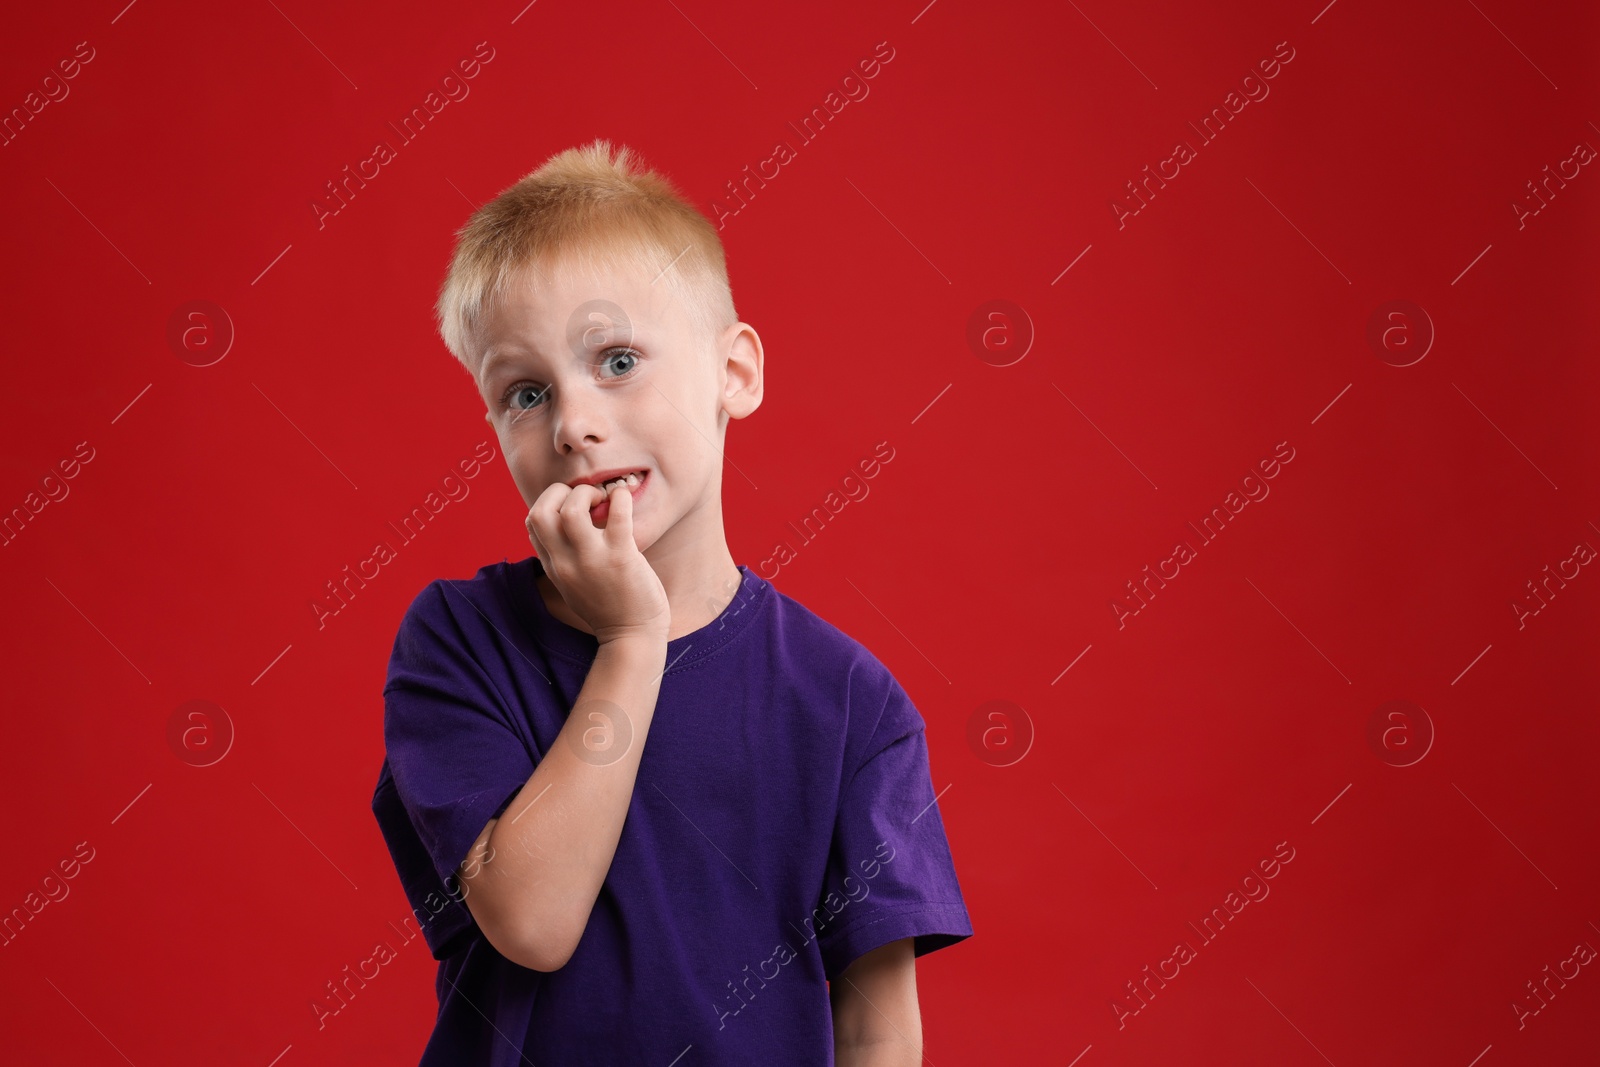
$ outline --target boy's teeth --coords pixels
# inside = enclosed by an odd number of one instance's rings
[[[640,479],[637,472],[632,472],[625,476],[621,477],[602,483],[601,487],[603,491],[608,493],[619,483],[625,483],[631,488],[639,485]]]

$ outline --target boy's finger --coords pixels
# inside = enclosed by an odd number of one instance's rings
[[[564,484],[557,481],[544,489],[531,507],[526,524],[532,533],[542,530],[553,536],[560,528],[559,510],[572,490]]]
[[[525,528],[535,552],[542,561],[548,562],[548,557],[546,549],[542,543],[531,512],[525,519]]]
[[[554,554],[559,554],[564,558],[573,551],[581,540],[569,518],[577,515],[576,522],[588,523],[586,506],[580,507],[588,497],[584,496],[593,487],[581,486],[575,489],[559,482],[546,488],[533,505],[530,532],[537,537],[541,558],[555,564]]]
[[[591,517],[591,510],[605,494],[596,486],[582,484],[573,489],[562,503],[559,512],[560,528],[571,545],[580,552],[598,547],[602,542],[601,533]]]
[[[606,528],[602,532],[605,543],[613,550],[623,550],[632,540],[632,498],[631,489],[624,484],[611,494]]]

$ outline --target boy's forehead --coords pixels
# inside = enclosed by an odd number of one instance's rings
[[[589,357],[600,348],[611,345],[690,336],[692,325],[680,297],[662,271],[651,274],[631,262],[615,269],[567,262],[553,268],[546,264],[527,267],[510,277],[500,300],[488,309],[482,324],[480,367],[485,378],[507,363],[506,357],[562,358]]]
[[[660,331],[679,327],[683,318],[681,304],[671,285],[659,275],[653,276],[632,263],[614,269],[563,264],[559,269],[529,268],[511,277],[501,302],[505,314],[495,315],[495,326],[560,338],[577,328],[580,332],[591,327],[598,317],[613,320],[615,325],[632,324],[641,329]]]

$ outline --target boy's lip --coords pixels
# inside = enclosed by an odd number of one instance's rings
[[[594,503],[591,508],[591,517],[597,525],[604,522],[609,518],[610,499],[608,495]],[[637,502],[649,485],[650,472],[648,468],[642,468],[642,474],[636,486],[624,487],[637,508]]]
[[[636,471],[648,473],[649,468],[630,468],[618,468],[583,476],[568,483],[569,487],[574,489],[580,485],[593,485],[597,487],[605,482],[628,474]]]

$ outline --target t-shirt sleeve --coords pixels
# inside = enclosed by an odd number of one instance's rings
[[[818,917],[818,941],[827,979],[834,982],[860,955],[896,940],[913,937],[916,957],[971,937],[972,930],[933,790],[923,719],[899,684],[890,676],[885,706],[859,765],[845,777]]]
[[[464,596],[437,580],[420,593],[403,619],[394,646],[384,691],[384,743],[393,789],[430,864],[435,881],[426,879],[417,854],[406,858],[389,845],[413,906],[424,889],[453,897],[456,921],[441,923],[441,937],[471,919],[461,900],[461,886],[454,874],[488,821],[502,814],[533,773],[537,761],[512,723],[510,708],[476,656],[456,617],[474,610],[472,604],[451,602]]]

